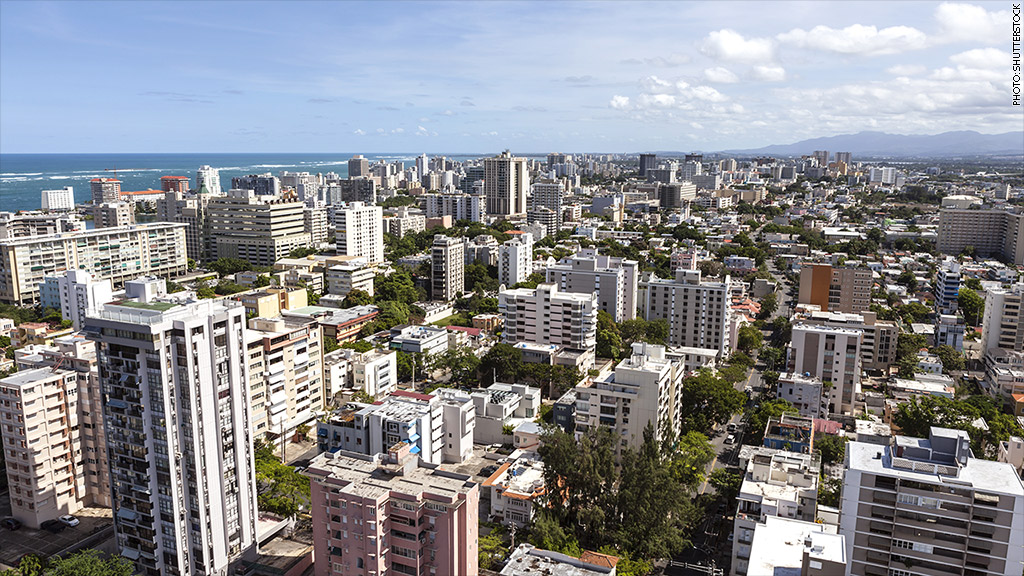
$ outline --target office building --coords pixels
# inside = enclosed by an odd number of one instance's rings
[[[262,196],[279,197],[281,194],[281,187],[280,180],[270,173],[256,175],[254,174],[232,178],[232,189],[253,191],[256,196]]]
[[[361,155],[354,155],[348,162],[348,178],[351,179],[361,177],[369,176],[369,161]]]
[[[113,202],[94,205],[91,212],[93,216],[94,228],[112,228],[128,226],[135,224],[135,214],[133,204],[126,202]]]
[[[197,171],[196,182],[195,189],[198,191],[205,187],[210,195],[215,195],[222,194],[222,190],[220,181],[219,170],[206,165],[202,165]]]
[[[932,427],[928,438],[895,436],[885,445],[854,442],[847,443],[842,495],[840,531],[846,538],[849,575],[886,576],[893,574],[988,574],[1019,576],[1024,565],[1024,487],[1014,468],[1009,464],[974,458],[970,448],[970,437],[963,431]]]
[[[561,346],[571,350],[592,351],[596,345],[597,311],[597,294],[587,293],[561,292],[555,283],[541,283],[536,289],[522,288],[499,292],[499,311],[504,317],[503,341],[512,344],[520,342],[536,344]]]
[[[317,321],[293,317],[254,317],[249,322],[250,329],[245,332],[249,380],[251,419],[253,438],[267,441],[279,453],[297,436],[299,427],[314,423],[316,416],[324,410],[327,402],[324,379],[321,330]]]
[[[316,576],[339,576],[353,574],[431,574],[451,576],[473,576],[478,574],[478,524],[479,486],[466,475],[444,472],[431,465],[418,463],[408,444],[400,443],[389,447],[385,454],[372,456],[343,451],[322,454],[313,461],[304,473],[310,477],[314,547],[314,572]]]
[[[115,203],[121,201],[121,181],[113,178],[95,178],[90,181],[91,197],[93,206],[106,203]]]
[[[667,357],[665,347],[642,343],[633,343],[630,357],[619,362],[613,372],[602,378],[575,387],[575,432],[581,436],[590,428],[600,426],[612,427],[615,438],[621,438],[616,450],[626,446],[637,448],[644,442],[643,432],[648,424],[653,424],[659,440],[666,429],[678,433],[680,404],[676,398],[681,395],[685,372],[681,366]]]
[[[503,243],[498,252],[498,267],[499,283],[506,286],[511,286],[526,281],[533,272],[533,235],[529,233],[523,233]]]
[[[682,182],[680,183],[673,183],[661,184],[658,188],[659,201],[661,208],[670,210],[677,209],[685,209],[689,202],[696,199],[696,185],[690,182]]]
[[[618,323],[636,318],[639,268],[639,262],[622,258],[599,255],[597,249],[588,248],[579,251],[576,255],[546,269],[546,281],[558,284],[560,290],[567,292],[586,293],[591,292],[597,294],[599,309],[607,313]]]
[[[249,387],[244,307],[227,300],[176,301],[163,297],[104,305],[86,324],[86,334],[99,344],[99,383],[104,395],[103,409],[112,487],[114,527],[121,555],[134,561],[137,572],[146,575],[227,574],[234,560],[255,551],[257,511]]]
[[[973,255],[984,257],[995,256],[1017,265],[1024,265],[1024,215],[993,208],[976,209],[943,208],[940,212],[936,248],[944,254],[958,255],[969,247],[973,249]]]
[[[658,167],[657,156],[654,154],[640,154],[639,159],[639,177],[642,179],[646,179],[650,170]]]
[[[17,213],[7,212],[0,212],[0,240],[49,235],[53,234],[82,231],[86,229],[85,223],[74,213],[46,213],[34,211]]]
[[[751,553],[755,529],[766,524],[769,518],[791,518],[811,523],[815,522],[820,459],[817,455],[772,450],[763,448],[756,451],[748,461],[737,499],[737,508],[734,520],[732,551],[732,574],[739,576],[762,574],[748,569],[751,564],[760,560]]]
[[[526,159],[513,157],[507,149],[497,157],[484,159],[484,185],[486,200],[486,210],[488,215],[502,218],[515,215],[525,215],[527,210],[527,194],[530,184],[526,163]]]
[[[473,222],[481,222],[486,219],[487,212],[486,207],[486,197],[472,194],[424,194],[426,218],[438,218],[450,215],[453,221],[464,220],[469,220]]]
[[[383,210],[380,206],[367,205],[360,202],[352,202],[342,209],[336,211],[336,225],[335,238],[338,255],[365,257],[370,266],[384,261],[383,226]]]
[[[732,345],[730,331],[731,318],[730,305],[730,280],[727,275],[723,281],[702,281],[700,271],[677,270],[675,281],[653,277],[647,282],[645,300],[642,305],[647,321],[666,319],[669,325],[669,344],[674,347],[686,347],[718,350],[721,358],[727,357]]]
[[[59,275],[46,277],[40,289],[40,303],[45,308],[52,308],[60,311],[63,318],[71,321],[75,330],[81,330],[84,325],[85,316],[100,306],[114,300],[112,283],[109,279],[97,280],[86,270],[69,270]]]
[[[387,232],[392,235],[400,238],[408,234],[421,232],[425,230],[426,219],[422,213],[418,211],[414,212],[410,207],[406,206],[397,209],[394,215],[383,218],[387,226]]]
[[[792,328],[791,344],[787,350],[787,370],[792,373],[808,374],[821,380],[824,386],[824,394],[827,400],[829,413],[852,413],[855,396],[860,393],[862,365],[862,351],[863,331],[854,329],[830,326],[807,324],[798,321]]]
[[[68,186],[57,190],[43,190],[41,193],[41,209],[49,211],[67,211],[74,210],[75,206],[74,192],[72,186]]]
[[[186,246],[188,258],[198,261],[204,261],[216,259],[216,245],[210,230],[210,224],[208,216],[208,206],[211,194],[204,183],[195,194],[186,194],[176,190],[166,191],[164,197],[156,201],[157,213],[157,220],[165,222],[179,222],[188,225],[185,229]]]
[[[936,309],[939,314],[955,314],[957,310],[959,289],[961,281],[960,266],[957,261],[951,258],[947,258],[937,271],[933,290],[936,301]]]
[[[1021,308],[1024,303],[1024,283],[1018,283],[1007,289],[992,289],[987,291],[983,314],[981,348],[984,352],[993,348],[1001,348],[1014,351],[1024,351],[1024,313]],[[973,325],[978,319],[969,318]]]
[[[465,261],[463,239],[440,235],[435,235],[431,250],[431,299],[441,301],[451,301],[464,291],[464,273]]]
[[[232,189],[225,195],[210,198],[208,206],[209,230],[216,247],[217,258],[240,258],[261,266],[272,266],[275,261],[286,256],[295,248],[306,248],[310,246],[310,235],[305,231],[304,214],[304,204],[296,200],[286,200],[276,196],[259,194],[250,189]]]
[[[871,294],[874,283],[872,271],[866,268],[836,267],[825,264],[808,264],[801,266],[798,299],[798,303],[816,305],[823,311],[829,311],[849,313],[861,313],[869,308],[871,301]]]
[[[0,417],[7,477],[12,516],[33,529],[38,529],[41,523],[66,514],[73,514],[86,504],[85,476],[79,418],[78,373],[72,370],[46,367],[21,371],[0,380]]]
[[[360,258],[346,263],[333,266],[327,269],[326,277],[328,293],[342,297],[346,296],[353,290],[362,290],[370,296],[374,296],[374,279],[376,275],[375,269],[366,265],[365,259]]]
[[[110,279],[116,289],[135,277],[146,275],[169,277],[184,274],[187,269],[184,224],[172,223],[152,223],[120,228],[106,228],[70,233],[0,240],[0,302],[19,305],[33,305],[38,302],[40,285],[45,278],[69,270],[86,270],[98,280]]]

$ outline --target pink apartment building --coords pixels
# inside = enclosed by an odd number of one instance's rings
[[[479,489],[469,476],[441,471],[434,465],[421,463],[410,444],[401,441],[384,454],[370,456],[344,451],[322,454],[311,463],[306,472],[310,478],[316,576],[362,575],[367,576],[399,575],[422,576],[475,576],[478,572],[478,525]]]

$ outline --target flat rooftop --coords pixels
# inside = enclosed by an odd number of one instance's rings
[[[804,551],[815,560],[843,565],[847,562],[844,536],[833,533],[827,533],[824,525],[792,519],[768,516],[765,524],[757,524],[751,545],[749,562],[747,572],[750,576],[800,576],[802,572],[802,564]]]
[[[470,480],[470,476],[444,472],[434,468],[420,466],[414,468],[404,475],[394,473],[370,456],[343,451],[333,453],[327,452],[316,457],[310,464],[306,472],[308,476],[342,481],[339,487],[340,493],[363,498],[380,499],[394,492],[413,496],[417,498],[425,498],[427,494],[435,496],[434,500],[452,503],[457,502],[459,494],[468,493],[478,485]]]

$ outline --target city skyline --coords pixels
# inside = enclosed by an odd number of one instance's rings
[[[1022,114],[1011,105],[1010,5],[996,2],[798,3],[363,3],[213,4],[35,3],[2,2],[0,6],[0,148],[9,153],[225,150],[247,152],[443,150],[736,149],[870,130],[908,134],[932,134],[955,130],[1001,133],[1020,126]]]

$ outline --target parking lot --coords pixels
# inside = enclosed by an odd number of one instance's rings
[[[107,551],[109,547],[108,541],[113,542],[113,523],[110,510],[101,508],[86,508],[73,514],[81,521],[78,526],[67,528],[56,534],[44,530],[32,529],[25,526],[13,531],[0,528],[0,570],[15,567],[24,555],[32,553],[47,557],[68,550],[73,550],[83,545]],[[0,517],[10,516],[10,507],[8,497],[0,494]]]

